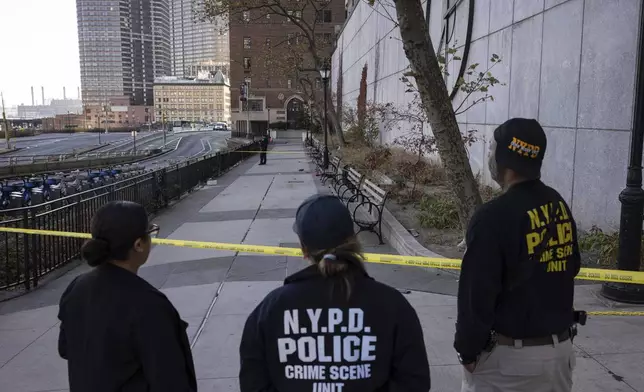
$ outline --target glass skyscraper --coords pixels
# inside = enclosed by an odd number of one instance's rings
[[[153,105],[153,85],[155,77],[170,75],[171,67],[170,0],[76,0],[78,25],[82,97],[84,106],[106,105],[112,98],[128,97],[131,105]]]
[[[207,21],[201,20],[199,13],[203,0],[171,0],[172,38],[172,74],[181,77],[196,77],[200,71],[214,71],[221,70],[225,75],[229,75],[229,68],[230,56],[228,27],[225,19],[214,21]]]

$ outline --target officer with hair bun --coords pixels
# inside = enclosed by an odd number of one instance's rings
[[[286,278],[283,286],[270,293],[249,316],[245,325],[240,346],[240,392],[370,392],[383,391],[426,392],[430,390],[430,374],[421,325],[414,309],[399,291],[372,279],[365,270],[361,247],[357,240],[352,219],[346,207],[337,197],[329,195],[316,195],[303,202],[296,214],[294,229],[299,238],[304,256],[310,262],[310,266]]]
[[[458,314],[454,347],[464,368],[463,392],[569,392],[572,388],[572,372],[575,366],[575,356],[572,344],[577,322],[573,308],[574,280],[580,269],[580,255],[577,240],[577,229],[570,208],[558,192],[541,181],[541,168],[547,145],[546,134],[535,119],[513,118],[498,127],[491,142],[489,165],[491,175],[504,191],[499,197],[483,205],[471,219],[466,236],[467,249],[463,259],[458,292]]]
[[[139,204],[123,201],[107,203],[97,211],[91,222],[91,238],[82,246],[81,255],[94,270],[75,278],[61,297],[59,313],[60,327],[58,350],[61,357],[67,360],[70,392],[113,392],[117,391],[142,392],[189,392],[197,390],[193,361],[186,332],[187,324],[181,320],[177,311],[165,295],[137,275],[138,270],[147,260],[151,247],[151,237],[158,233],[159,227],[149,224],[145,209]]]

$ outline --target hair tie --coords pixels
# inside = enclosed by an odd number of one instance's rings
[[[325,254],[322,259],[325,260],[336,261],[337,259],[337,257],[335,255],[331,254]]]

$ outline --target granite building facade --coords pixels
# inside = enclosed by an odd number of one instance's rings
[[[489,70],[504,84],[489,89],[495,100],[478,104],[456,117],[463,133],[474,129],[479,140],[469,148],[470,162],[475,173],[479,173],[485,183],[492,184],[487,164],[487,152],[494,129],[510,117],[538,118],[549,138],[543,172],[544,181],[560,191],[571,206],[581,228],[588,229],[595,225],[609,230],[618,228],[620,203],[617,197],[625,185],[634,102],[637,41],[641,0],[431,0],[429,11],[430,35],[435,48],[456,47],[468,66],[478,62],[480,72],[491,66],[490,58],[496,53],[502,61]],[[404,107],[413,99],[399,79],[409,66],[403,50],[398,30],[387,15],[388,6],[377,3],[373,8],[365,2],[358,2],[343,29],[333,56],[332,87],[336,90],[338,75],[343,75],[343,91],[334,91],[343,97],[344,103],[355,106],[363,67],[367,65],[367,100]],[[461,61],[455,60],[448,63],[448,90],[452,90],[460,72]],[[389,143],[409,129],[404,126],[382,132],[382,143]],[[466,107],[480,97],[475,94],[468,98],[459,91],[453,101],[455,107],[465,101]]]

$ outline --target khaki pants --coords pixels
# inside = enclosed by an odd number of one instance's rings
[[[491,353],[482,354],[473,373],[464,369],[464,378],[462,386],[462,392],[570,392],[572,388],[572,372],[576,363],[572,342],[569,340],[548,346],[522,347],[514,347],[497,345]]]

